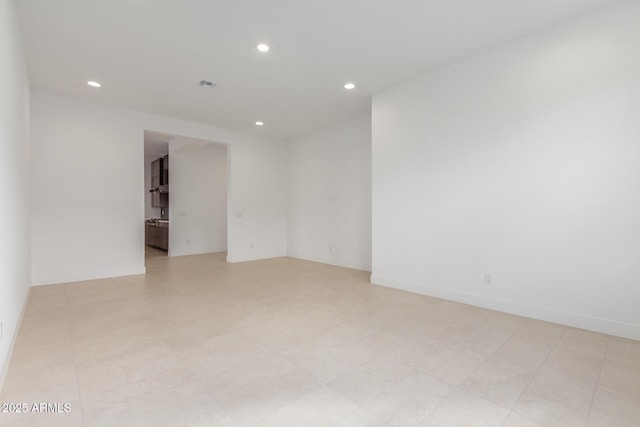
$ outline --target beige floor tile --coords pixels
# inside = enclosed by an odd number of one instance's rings
[[[211,352],[215,352],[228,347],[249,344],[253,342],[250,336],[239,330],[232,330],[234,329],[206,338],[201,338],[198,340],[203,348]]]
[[[304,361],[299,365],[313,374],[320,382],[327,383],[358,366],[362,365],[372,359],[375,355],[365,346],[358,342],[348,342],[348,343],[322,348],[313,353]]]
[[[593,389],[598,381],[602,366],[603,360],[601,356],[595,356],[589,352],[575,351],[568,349],[557,347],[550,354],[539,370],[539,373],[550,377],[554,377],[560,381],[573,384],[587,388]]]
[[[287,339],[282,337],[278,337],[277,342],[261,347],[266,350],[266,354],[276,355],[296,365],[300,365],[309,359],[315,352],[327,347],[317,343],[314,339]],[[258,341],[261,343],[264,341]]]
[[[640,367],[632,365],[605,360],[599,380],[599,386],[602,388],[624,394],[628,400],[638,403],[640,403]]]
[[[640,368],[640,341],[631,340],[615,337],[611,337],[606,355],[606,359],[616,362],[628,364]]]
[[[263,427],[301,426],[310,427],[321,427],[333,425],[346,417],[357,408],[356,404],[328,387],[324,386],[310,393],[304,397],[255,422],[253,425]]]
[[[336,378],[328,383],[329,387],[340,393],[358,404],[363,404],[369,400],[374,396],[386,388],[404,379],[415,372],[410,366],[401,364],[383,356],[379,356],[360,366]]]
[[[141,294],[127,294],[125,298],[134,306],[139,310],[145,312],[154,312],[168,310],[179,309],[182,307],[190,307],[204,310],[205,306],[200,304],[201,300],[195,296],[178,292],[173,292],[166,289],[162,289],[154,292],[145,292]],[[124,296],[125,292],[119,286],[118,290],[120,294]]]
[[[266,358],[242,367],[234,369],[225,374],[215,378],[207,377],[201,379],[204,383],[207,389],[221,406],[232,418],[236,422],[244,424],[250,424],[296,401],[310,393],[323,387],[312,374],[282,359],[276,358]]]
[[[98,426],[102,427],[138,425],[143,426],[195,426],[209,425],[225,427],[234,425],[230,418],[220,407],[210,394],[206,392],[201,385],[193,381],[188,381],[159,394],[148,394],[135,384],[129,384],[117,390],[93,396],[83,400],[84,418],[86,427]]]
[[[350,342],[360,341],[378,334],[389,336],[388,330],[391,314],[384,312],[372,312],[355,319],[328,329],[322,333],[312,338],[313,342],[320,346],[331,346],[343,344]],[[390,328],[400,334],[404,333],[404,329],[401,330]],[[384,343],[382,349],[388,348],[387,343]],[[370,346],[372,351],[377,350],[372,346]],[[367,341],[367,345],[373,345]]]
[[[487,328],[511,335],[511,337],[524,327],[528,320],[525,318],[507,313],[497,312],[496,310],[488,321],[483,326]]]
[[[72,360],[74,355],[71,343],[71,338],[68,336],[49,336],[45,335],[37,336],[28,336],[25,334],[21,334],[16,341],[13,351],[12,358],[16,361],[25,361],[37,359],[61,360]]]
[[[286,313],[281,313],[260,325],[274,331],[280,331],[289,336],[300,338],[319,335],[328,330],[341,324],[342,316],[338,313],[332,312],[329,307],[323,310],[315,306],[307,306],[298,307],[295,306],[288,308]]]
[[[511,338],[511,333],[501,331],[491,327],[484,327],[484,326],[465,333],[450,336],[445,342],[452,344],[452,346],[463,351],[467,351],[487,356],[494,354],[499,349]]]
[[[73,361],[41,358],[23,361],[12,361],[0,397],[0,402],[24,402],[30,404],[41,402],[69,402],[78,400],[79,398],[75,367]]]
[[[452,392],[452,386],[440,380],[423,374],[418,373],[408,377],[402,381],[386,388],[364,404],[363,408],[372,413],[391,425],[398,427],[405,427],[416,426],[444,400]]]
[[[529,342],[520,339],[516,340],[512,339],[507,342],[491,356],[491,358],[511,364],[521,366],[521,367],[537,371],[547,358],[553,347],[548,345],[529,341]]]
[[[290,334],[287,331],[270,328],[264,328],[263,325],[258,325],[251,327],[244,325],[238,326],[238,330],[247,336],[254,343],[273,352],[277,352],[286,347],[292,345],[294,345],[302,340],[306,339],[306,337],[297,337]]]
[[[228,415],[213,398],[200,384],[192,383],[187,383],[173,388],[167,393],[131,403],[139,411],[144,413],[147,425],[154,426],[164,426],[168,427],[179,426],[191,427],[210,426],[231,427],[235,425]]]
[[[142,414],[135,414],[136,409],[130,403],[144,399],[145,395],[138,384],[131,383],[104,393],[86,397],[82,401],[83,414],[86,425],[103,426],[110,426],[127,425],[127,423],[134,425],[143,419]]]
[[[551,347],[555,346],[562,336],[567,328],[564,326],[547,322],[531,319],[527,319],[520,330],[514,335],[514,339],[519,339],[528,342],[536,342],[541,344],[545,344]]]
[[[164,338],[179,337],[187,337],[199,340],[204,340],[233,331],[237,328],[233,323],[223,322],[212,316],[199,318],[195,320],[191,319],[184,321],[176,321],[160,314],[155,314],[152,317],[156,323],[162,325],[163,329],[159,331],[159,336]]]
[[[29,341],[36,340],[64,340],[71,337],[69,317],[65,314],[57,314],[49,316],[30,316],[23,319],[20,329],[20,336],[18,340],[25,340]]]
[[[163,342],[158,342],[147,345],[138,346],[109,358],[104,358],[88,361],[84,361],[76,363],[79,389],[82,398],[106,392],[131,383],[137,383],[141,389],[154,393],[158,393],[180,384],[189,379],[193,375],[168,346]]]
[[[575,353],[579,353],[601,359],[605,357],[610,337],[606,335],[579,329],[569,327],[565,331],[563,335],[558,342],[557,348]]]
[[[409,330],[416,334],[427,336],[431,334],[434,322],[434,311],[430,310],[420,309],[414,305],[408,307],[407,304],[402,304],[391,308],[393,315],[390,319],[393,329],[401,328]],[[437,310],[436,303],[431,305]]]
[[[511,412],[501,427],[547,427],[547,425],[538,422],[530,419],[519,414],[515,412]]]
[[[640,426],[640,400],[634,401],[623,394],[602,388],[599,388],[596,392],[587,424],[588,427],[607,427],[611,426],[620,427],[635,427]]]
[[[367,411],[361,408],[358,408],[333,426],[338,427],[389,427],[389,424],[384,421],[378,417]]]
[[[130,305],[123,299],[100,303],[94,303],[79,307],[76,309],[70,309],[69,324],[72,337],[76,337],[94,334],[108,334],[121,328],[126,327],[132,323],[145,318],[145,316],[137,311],[134,307]]]
[[[484,363],[469,377],[465,381],[460,387],[462,389],[506,408],[511,408],[515,405],[519,398],[536,374],[536,371],[529,368],[519,363],[511,363],[510,361],[493,357]]]
[[[560,381],[552,376],[543,376],[537,375],[523,394],[514,408],[517,413],[552,427],[564,427],[583,426],[586,422],[594,390],[576,385]]]
[[[32,298],[33,299],[42,298],[48,300],[57,296],[65,296],[65,284],[55,284],[57,285],[39,286],[32,286],[30,293],[30,302]]]
[[[495,404],[462,391],[455,391],[421,422],[420,426],[429,427],[451,426],[462,427],[500,427],[509,413],[509,410]]]
[[[269,354],[268,350],[260,346],[247,341],[232,342],[230,336],[235,334],[228,334],[224,335],[229,339],[225,345],[212,346],[209,342],[209,349],[204,349],[200,340],[188,337],[174,337],[166,340],[166,342],[184,364],[193,374],[210,378],[218,377],[236,369],[255,363],[259,361]],[[220,340],[225,339],[221,335]],[[236,338],[241,335],[235,335]]]
[[[48,296],[31,293],[29,297],[29,302],[24,314],[23,323],[27,324],[33,321],[45,322],[67,316],[67,301],[64,292]]]
[[[416,369],[422,372],[444,381],[455,386],[459,385],[475,372],[482,363],[486,360],[486,356],[469,351],[459,350],[456,346],[451,347],[444,344],[434,344],[426,351],[420,353],[415,364]]]
[[[421,353],[431,350],[436,343],[435,339],[426,336],[420,335],[408,329],[401,327],[382,326],[376,331],[362,338],[358,343],[362,344],[372,352],[392,359],[400,363],[414,366],[418,363]]]
[[[145,336],[134,334],[124,334],[119,330],[115,330],[104,334],[99,334],[85,335],[71,338],[71,346],[73,358],[76,362],[90,361],[111,358],[137,347],[151,344],[158,341],[158,338]]]
[[[67,301],[70,307],[108,302],[115,299],[120,299],[121,295],[118,291],[117,287],[113,280],[107,279],[95,280],[71,283],[63,285],[65,290]]]

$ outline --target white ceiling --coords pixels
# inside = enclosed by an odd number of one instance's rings
[[[226,0],[17,0],[32,85],[36,89],[123,107],[220,126],[240,131],[282,139],[298,136],[366,113],[370,108],[370,97],[377,92],[490,47],[508,42],[524,35],[587,12],[614,0]],[[215,89],[201,89],[196,83],[204,79],[218,83]],[[268,43],[272,50],[265,55],[254,48],[259,41]],[[99,80],[104,86],[97,90],[86,85],[87,80]],[[358,84],[354,91],[346,91],[342,86],[348,80]],[[265,127],[255,127],[255,120],[265,121]]]
[[[153,159],[167,155],[169,152],[169,143],[172,142],[176,144],[172,150],[174,152],[179,152],[184,153],[196,151],[206,146],[214,145],[226,150],[226,145],[210,141],[174,135],[161,133],[145,130],[144,133],[144,154],[146,159]]]

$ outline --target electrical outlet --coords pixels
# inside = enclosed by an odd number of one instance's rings
[[[484,276],[484,284],[488,286],[492,286],[493,285],[493,281],[492,274],[488,273],[485,273]]]

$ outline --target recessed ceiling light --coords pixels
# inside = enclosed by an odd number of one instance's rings
[[[344,83],[344,88],[348,90],[351,90],[355,88],[355,84],[350,82],[349,82],[345,84]]]
[[[255,125],[259,126],[263,126],[265,124],[261,121],[257,121],[256,120]]]
[[[267,44],[261,43],[256,46],[259,51],[261,52],[265,52],[269,51],[270,47]]]
[[[101,84],[95,81],[89,81],[86,83],[90,86],[98,88],[102,86]]]

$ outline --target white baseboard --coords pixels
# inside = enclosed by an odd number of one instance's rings
[[[635,340],[640,340],[640,325],[633,324],[576,313],[562,311],[546,307],[537,306],[495,298],[413,283],[372,275],[371,283],[388,287],[476,306],[512,314],[551,322]]]
[[[31,286],[28,291],[25,299],[14,331],[6,358],[0,369],[0,392],[2,391],[7,374],[12,355],[17,338],[26,309],[29,299],[31,290]]]
[[[286,257],[286,255],[280,254],[263,254],[253,257],[232,257],[227,254],[226,260],[230,263],[237,263],[254,261],[258,261],[270,259]]]
[[[32,279],[32,286],[42,286],[76,282],[93,280],[106,279],[110,278],[128,276],[146,274],[146,267],[142,266],[128,271],[122,271],[115,273],[110,271],[92,272],[87,272],[80,274],[73,274],[66,276],[61,276],[53,278],[38,278]]]
[[[172,257],[178,257],[196,255],[214,254],[217,253],[227,252],[226,249],[215,249],[215,250],[193,251],[179,251],[173,250],[172,252],[170,249],[167,253],[167,256]]]
[[[370,272],[371,268],[368,266],[356,264],[337,262],[327,259],[319,257],[311,256],[303,254],[296,254],[294,253],[286,256],[293,258],[314,262],[336,266],[341,267],[357,270]]]

